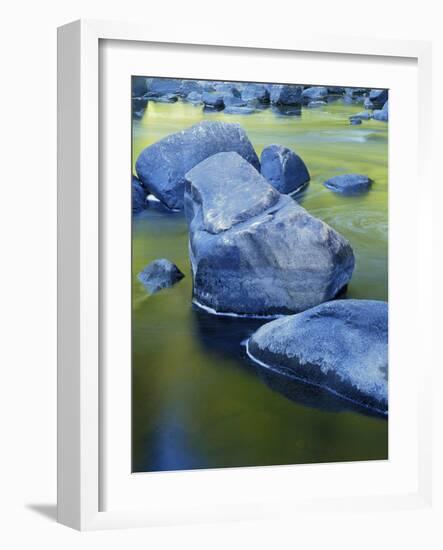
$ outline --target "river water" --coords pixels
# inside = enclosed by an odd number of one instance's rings
[[[333,395],[257,367],[248,360],[241,344],[263,321],[215,317],[191,306],[192,281],[188,256],[186,223],[182,214],[166,212],[155,203],[133,219],[133,472],[384,459],[388,456],[388,422]],[[388,124],[376,121],[365,121],[359,126],[349,126],[348,116],[362,110],[361,106],[346,105],[339,101],[320,108],[303,110],[301,116],[282,116],[268,109],[249,115],[231,115],[220,113],[204,113],[202,107],[180,102],[169,104],[150,102],[142,119],[133,121],[133,164],[142,149],[165,136],[205,119],[238,122],[244,127],[259,156],[265,145],[276,143],[290,147],[303,158],[311,175],[310,185],[297,199],[310,213],[331,225],[350,241],[356,255],[356,267],[346,297],[388,300]],[[149,297],[135,276],[152,260],[163,257],[173,261],[185,275],[184,279],[170,288]],[[340,173],[362,173],[375,180],[371,192],[359,197],[342,197],[323,187],[322,182]]]

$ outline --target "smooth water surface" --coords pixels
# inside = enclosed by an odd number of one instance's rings
[[[388,422],[330,394],[257,367],[247,359],[242,343],[263,321],[211,316],[191,305],[192,285],[187,245],[187,229],[183,214],[166,212],[156,203],[133,219],[133,471],[146,471],[381,459],[388,458]],[[376,121],[364,121],[360,126],[349,126],[348,117],[363,108],[338,102],[316,109],[303,109],[301,116],[281,116],[268,109],[249,115],[232,115],[203,112],[202,107],[181,102],[166,104],[150,102],[143,118],[133,124],[133,164],[142,149],[165,136],[205,119],[239,122],[243,126],[259,155],[266,145],[276,143],[290,147],[303,158],[311,174],[311,183],[297,199],[309,212],[325,221],[350,240],[356,256],[356,268],[346,297],[387,300],[388,204],[388,124]],[[149,297],[135,276],[152,260],[163,257],[173,260],[185,275],[184,279],[171,288]],[[335,175],[353,172],[365,174],[374,180],[372,191],[360,197],[342,197],[323,187],[322,182]]]

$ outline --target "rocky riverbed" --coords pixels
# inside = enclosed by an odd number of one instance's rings
[[[322,357],[300,371],[293,359],[281,369],[281,354],[257,353],[256,337],[272,318],[295,319],[278,349],[293,349],[299,318],[327,304],[359,305],[375,299],[381,304],[387,300],[387,122],[376,112],[385,109],[387,97],[377,91],[319,87],[273,87],[219,83],[201,92],[200,82],[173,81],[162,87],[155,80],[150,90],[136,89],[133,145],[134,167],[133,192],[134,231],[133,246],[134,442],[134,467],[137,471],[184,468],[382,458],[386,456],[387,372],[373,381],[377,390],[362,389],[362,378],[350,378],[350,383],[330,383],[344,376],[333,361],[326,369],[330,375],[321,380]],[[337,335],[330,342],[299,343],[321,350],[340,343],[347,331],[337,332],[337,320],[327,315],[318,334]],[[272,434],[256,425],[269,406],[268,428],[280,439],[296,423],[292,438],[271,449]],[[359,426],[369,439],[337,443],[351,425]],[[201,415],[222,427],[224,444],[201,425]],[[331,447],[312,427],[313,420],[336,435]],[[248,448],[232,448],[236,437],[248,439]],[[387,330],[373,352],[380,357],[380,345],[387,349]],[[371,353],[370,325],[366,341],[366,359]],[[228,418],[244,410],[245,418],[235,417],[230,428]],[[201,99],[206,92],[215,103],[212,107]],[[356,316],[344,310],[344,325]],[[159,271],[154,260],[168,258]],[[349,123],[357,115],[363,121],[361,125]],[[361,325],[357,322],[357,340],[362,338]],[[357,354],[349,362],[362,363]],[[156,274],[151,285],[145,278]],[[168,414],[159,417],[159,407]],[[362,108],[372,116],[361,116]],[[166,279],[158,282],[163,270]],[[150,395],[149,404],[141,395]],[[151,437],[158,432],[162,440]]]

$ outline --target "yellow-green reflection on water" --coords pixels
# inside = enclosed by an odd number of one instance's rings
[[[258,326],[253,322],[216,318],[191,309],[192,285],[187,246],[187,229],[182,214],[166,214],[154,208],[133,219],[133,470],[140,471],[380,459],[387,458],[388,424],[385,420],[367,415],[328,395],[311,393],[311,389],[259,372],[245,358],[240,342]],[[388,195],[387,190],[388,124],[365,120],[361,126],[349,126],[348,116],[361,110],[359,106],[336,103],[317,109],[304,109],[301,117],[280,117],[269,109],[250,115],[228,115],[221,113],[204,113],[200,107],[184,103],[166,104],[150,102],[143,118],[133,124],[133,163],[143,148],[169,134],[183,129],[204,119],[238,122],[244,127],[258,154],[270,143],[278,143],[294,149],[305,161],[311,174],[311,183],[299,201],[309,211],[331,225],[350,240],[356,255],[356,267],[347,296],[387,300],[387,243]],[[180,283],[153,296],[147,296],[135,275],[149,262],[163,256],[176,263],[186,276]],[[369,194],[359,197],[341,197],[323,187],[322,182],[333,175],[353,172],[366,174],[375,181]]]

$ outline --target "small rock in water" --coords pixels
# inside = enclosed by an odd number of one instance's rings
[[[351,125],[358,125],[362,124],[362,119],[354,117],[350,117],[350,119],[349,120]]]
[[[305,164],[301,158],[293,151],[286,147],[274,144],[263,149],[260,160],[261,168],[261,173],[273,187],[275,187],[280,193],[289,194],[295,193],[305,186],[310,181],[310,176]]]
[[[349,195],[364,193],[369,190],[372,184],[372,180],[365,175],[355,174],[346,174],[344,175],[339,175],[331,178],[324,182],[324,186],[334,192]]]
[[[247,344],[247,350],[250,357],[263,366],[327,389],[341,396],[374,410],[386,414],[388,409],[388,306],[386,302],[369,300],[336,300],[319,305],[302,313],[281,318],[263,325],[252,335]]]
[[[142,283],[147,291],[151,294],[153,294],[165,288],[170,287],[183,278],[184,278],[184,274],[180,271],[176,265],[166,259],[157,259],[146,266],[137,276],[138,280]]]

